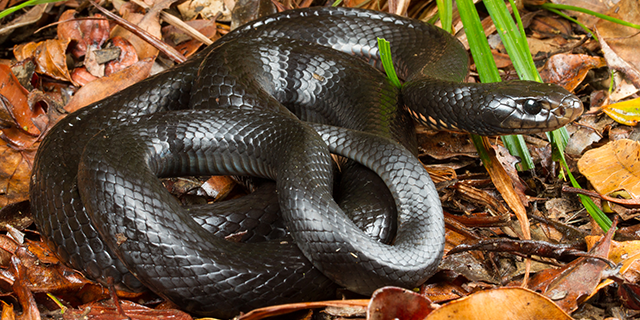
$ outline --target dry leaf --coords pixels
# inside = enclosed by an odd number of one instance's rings
[[[98,14],[84,19],[75,19],[76,10],[67,10],[60,16],[59,21],[66,21],[59,24],[57,30],[57,38],[62,39],[75,40],[75,44],[70,47],[70,51],[76,59],[85,55],[90,47],[97,49],[101,48],[105,41],[109,39],[109,22],[102,16]]]
[[[30,43],[23,45],[19,45],[14,48],[14,54],[19,61],[32,57],[33,57],[36,64],[36,72],[47,75],[58,80],[68,81],[72,81],[69,71],[67,68],[65,52],[70,41],[69,39],[63,40],[58,40],[54,39],[36,43]]]
[[[23,151],[18,151],[8,146],[7,142],[0,140],[0,162],[3,166],[0,166],[0,206],[3,206],[28,199],[29,184],[29,180],[32,162],[35,149]]]
[[[125,88],[146,78],[149,75],[153,62],[151,58],[140,61],[128,68],[120,71],[109,76],[98,79],[84,86],[75,94],[70,102],[64,108],[69,112],[73,112],[85,106],[109,96]]]
[[[120,306],[128,319],[135,320],[169,319],[170,320],[190,320],[193,318],[186,313],[175,309],[152,309],[127,300],[120,300]],[[95,302],[81,306],[77,309],[69,309],[64,314],[63,319],[123,319],[123,317],[110,299],[99,302]]]
[[[178,9],[185,20],[192,20],[199,16],[206,19],[210,19],[215,17],[219,14],[222,15],[216,19],[219,21],[231,21],[231,10],[233,9],[234,3],[230,1],[218,0],[190,0],[178,5]]]
[[[392,320],[396,319],[411,320],[419,320],[423,319],[434,310],[431,306],[431,301],[425,297],[421,295],[406,289],[395,287],[385,287],[375,291],[372,296],[367,312],[367,320]]]
[[[606,66],[606,63],[604,59],[600,57],[594,57],[582,54],[556,54],[549,58],[540,74],[545,83],[554,83],[563,87],[569,91],[573,91],[585,78],[589,70]]]
[[[607,143],[607,144],[601,147],[587,151],[578,162],[578,169],[589,181],[598,193],[606,195],[614,191],[623,189],[629,193],[633,198],[637,199],[640,194],[640,144],[634,140],[623,139]]]
[[[533,320],[548,319],[560,320],[561,319],[571,319],[571,317],[559,308],[549,299],[539,294],[529,290],[521,288],[502,288],[490,290],[481,291],[449,303],[432,312],[425,320],[464,319],[471,320],[475,319],[482,320],[488,319],[497,320],[505,319],[514,320],[520,320],[529,319]]]
[[[120,8],[120,13],[124,19],[144,30],[159,39],[162,38],[159,16],[161,10],[170,5],[173,0],[167,0],[156,4],[144,15],[139,14],[134,11],[136,7],[133,3],[125,3]],[[112,30],[111,35],[112,38],[119,36],[129,41],[136,49],[139,59],[154,58],[158,55],[158,50],[149,43],[121,27],[118,26]]]
[[[40,132],[33,124],[32,119],[44,113],[42,110],[38,108],[34,111],[31,110],[28,103],[28,91],[21,85],[8,66],[4,65],[0,65],[0,91],[0,95],[2,95],[10,105],[10,109],[6,110],[15,121],[14,126],[23,130],[27,135],[36,136],[40,134]]]
[[[130,42],[123,38],[118,36],[111,39],[112,45],[120,48],[120,56],[115,60],[109,61],[105,66],[105,75],[108,76],[121,70],[123,70],[139,61],[138,56],[133,46]]]

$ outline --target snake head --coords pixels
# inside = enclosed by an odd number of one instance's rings
[[[576,119],[583,111],[583,104],[577,97],[558,85],[541,83],[530,81],[510,81],[491,84],[487,89],[485,98],[487,110],[482,112],[482,117],[485,122],[492,124],[505,132],[516,134],[533,133],[551,131],[559,128]]]

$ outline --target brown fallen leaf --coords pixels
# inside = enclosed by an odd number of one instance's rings
[[[201,16],[205,18],[212,18],[219,14],[222,15],[217,19],[220,21],[231,21],[231,11],[232,7],[227,6],[223,0],[190,0],[183,2],[179,5],[177,7],[183,17],[187,20],[192,20],[198,16]]]
[[[59,24],[57,28],[57,39],[63,39],[74,40],[74,44],[70,46],[69,50],[76,59],[85,56],[89,47],[96,49],[101,48],[104,43],[109,39],[109,32],[110,30],[109,23],[104,17],[99,14],[82,19],[75,19],[76,10],[71,9],[62,13],[58,21],[64,21]]]
[[[564,37],[566,38],[572,36],[572,30],[571,23],[567,20],[563,19],[559,19],[555,16],[548,14],[540,13],[542,14],[536,14],[534,18],[531,21],[529,28],[532,33],[532,37],[537,38],[547,38]]]
[[[28,101],[28,92],[19,82],[12,72],[10,67],[1,63],[0,66],[0,93],[11,105],[7,111],[14,120],[15,122],[15,126],[19,128],[29,135],[36,136],[40,134],[40,132],[33,124],[32,119],[43,113],[41,109],[37,108],[34,112],[29,106]]]
[[[11,259],[11,268],[17,277],[12,286],[13,290],[21,304],[23,312],[21,319],[30,320],[39,320],[41,319],[39,311],[32,292],[27,286],[26,273],[27,269],[15,255]]]
[[[7,302],[2,301],[2,312],[0,316],[0,319],[5,320],[13,320],[15,319],[15,315],[13,306],[6,303]]]
[[[120,8],[120,15],[126,20],[159,39],[162,38],[159,16],[160,12],[171,4],[175,0],[166,0],[161,2],[157,2],[144,16],[135,11],[137,6],[132,3],[125,3]],[[158,50],[153,45],[121,27],[122,26],[117,26],[111,33],[112,37],[119,36],[129,41],[136,49],[139,59],[154,58],[158,55]]]
[[[108,76],[121,70],[123,70],[139,61],[139,59],[134,47],[131,43],[122,37],[117,36],[110,39],[113,46],[120,48],[120,56],[115,60],[109,61],[105,66],[105,76]]]
[[[55,79],[72,82],[72,81],[66,62],[66,57],[65,53],[70,41],[69,39],[53,39],[35,43],[30,43],[17,45],[13,50],[15,57],[19,62],[28,58],[33,57],[36,63],[36,72],[47,75]]]
[[[591,56],[583,54],[556,54],[549,58],[540,74],[545,83],[554,83],[563,87],[569,91],[573,91],[585,78],[590,70],[596,68],[600,68],[606,66],[604,58]]]
[[[111,300],[105,300],[86,304],[81,306],[77,309],[67,309],[63,315],[63,319],[95,319],[110,320],[123,319],[140,320],[167,319],[170,320],[191,320],[192,318],[189,314],[175,309],[165,309],[159,310],[146,307],[127,300],[120,300],[120,305],[125,315],[119,313],[117,308]]]
[[[186,57],[193,55],[203,44],[202,42],[192,38],[175,26],[170,25],[162,29],[165,41],[168,44],[176,48],[180,53]],[[198,19],[200,20],[186,21],[187,24],[198,31],[206,37],[212,39],[217,33],[217,28],[214,21],[210,20],[206,20]],[[216,41],[219,36],[213,39]]]
[[[211,176],[206,182],[201,185],[201,187],[209,197],[216,199],[224,199],[230,192],[236,184],[235,180],[234,180],[227,176]]]
[[[154,61],[150,58],[142,60],[125,69],[110,75],[91,82],[78,90],[69,103],[64,108],[69,112],[73,112],[83,107],[113,94],[148,77]]]
[[[0,206],[5,206],[11,203],[19,202],[28,199],[29,183],[29,179],[34,156],[37,146],[27,150],[19,151],[9,146],[7,142],[0,139],[0,170]]]
[[[322,308],[327,307],[345,307],[349,308],[356,307],[367,307],[370,301],[369,299],[362,299],[358,300],[345,300],[327,301],[309,302],[286,304],[255,309],[242,315],[236,317],[235,320],[257,320],[290,313],[301,310]]]
[[[423,319],[434,310],[429,299],[421,295],[406,289],[395,287],[386,287],[376,290],[373,294],[367,312],[367,320],[391,320],[395,319],[412,320],[419,320]]]
[[[640,194],[640,143],[632,140],[622,139],[623,140],[612,141],[601,147],[587,151],[578,162],[578,169],[589,181],[599,194],[608,194],[617,190],[626,190],[632,197],[637,199]]]
[[[425,320],[463,319],[472,320],[476,319],[481,320],[489,319],[496,320],[506,319],[513,320],[522,320],[529,319],[533,320],[548,319],[560,320],[563,319],[571,319],[571,317],[557,306],[549,299],[535,292],[522,288],[500,288],[489,290],[481,291],[449,303],[433,311]]]

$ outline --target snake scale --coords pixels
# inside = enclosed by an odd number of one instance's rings
[[[560,128],[583,112],[580,100],[559,86],[521,81],[490,84],[462,84],[468,69],[468,56],[459,42],[441,29],[421,22],[385,13],[357,9],[321,7],[288,11],[253,21],[233,31],[190,60],[65,117],[52,128],[42,142],[35,160],[30,191],[32,210],[38,228],[63,260],[101,283],[111,279],[119,286],[134,290],[146,287],[191,312],[227,318],[252,308],[279,303],[330,298],[337,285],[365,295],[386,284],[410,288],[421,284],[434,273],[444,250],[444,225],[437,191],[416,156],[412,119],[433,128],[489,135],[540,132]],[[237,243],[225,240],[194,219],[195,209],[185,208],[164,189],[157,177],[213,174],[243,175],[275,180],[279,207],[292,241],[271,240],[255,243]],[[395,67],[404,84],[401,89],[392,86],[381,71],[376,37],[390,41]],[[351,159],[343,173],[357,172],[336,187],[340,205],[333,199],[334,173],[330,152]],[[398,217],[353,223],[360,211],[390,211]],[[395,225],[392,232],[380,231],[382,225]],[[380,203],[381,208],[365,209],[370,203]]]

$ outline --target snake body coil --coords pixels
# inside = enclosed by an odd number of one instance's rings
[[[547,131],[560,127],[580,115],[582,107],[578,99],[557,86],[527,82],[482,85],[461,83],[467,72],[468,57],[460,44],[446,32],[421,22],[379,12],[337,8],[316,8],[289,11],[255,21],[231,32],[194,59],[144,81],[66,117],[52,128],[38,150],[31,185],[32,210],[40,232],[52,243],[61,258],[93,278],[104,281],[109,277],[133,290],[144,285],[190,311],[224,317],[267,304],[328,298],[335,283],[365,295],[384,285],[411,287],[421,284],[436,270],[444,244],[444,228],[437,192],[413,152],[412,127],[404,110],[397,108],[399,91],[386,81],[384,75],[352,54],[379,68],[376,37],[389,39],[396,69],[403,80],[402,100],[415,120],[435,128],[469,131],[485,135]],[[164,189],[155,176],[230,174],[257,176],[276,180],[281,212],[295,243],[268,242],[252,244],[233,243],[214,236],[199,224]],[[374,229],[376,224],[356,226],[344,213],[358,210],[347,195],[342,209],[332,198],[333,178],[329,150],[359,162],[380,177],[373,185],[383,185],[397,213],[397,230],[391,246],[365,235],[359,228]],[[377,192],[347,184],[341,189],[362,189],[363,194]],[[302,123],[291,112],[304,120],[319,124]],[[328,124],[359,130],[342,129]]]

